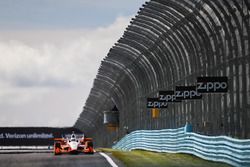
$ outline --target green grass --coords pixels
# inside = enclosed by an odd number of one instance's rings
[[[204,160],[195,156],[187,154],[181,154],[163,153],[159,153],[140,150],[135,150],[130,152],[126,151],[122,151],[104,148],[101,148],[97,150],[99,151],[106,152],[110,152],[115,157],[125,164],[125,166],[130,167],[229,167],[231,166],[223,163],[218,163],[210,161]]]

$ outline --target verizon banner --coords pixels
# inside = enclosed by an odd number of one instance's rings
[[[53,145],[53,138],[60,138],[63,136],[71,134],[73,130],[76,134],[82,134],[82,132],[77,129],[73,128],[59,128],[39,127],[1,127],[0,130],[0,146],[46,146]]]

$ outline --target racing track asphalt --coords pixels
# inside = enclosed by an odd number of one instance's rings
[[[80,154],[74,155],[66,154],[55,156],[51,153],[26,153],[24,154],[0,154],[0,167],[111,167],[111,166],[105,158],[98,153],[92,154],[94,155],[88,154]]]

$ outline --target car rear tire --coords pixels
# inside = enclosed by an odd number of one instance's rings
[[[61,153],[61,143],[58,143],[58,142],[54,144],[54,155],[60,155]]]

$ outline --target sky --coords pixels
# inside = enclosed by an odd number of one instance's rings
[[[131,20],[137,13],[139,9],[146,0],[42,0],[0,0],[0,115],[0,127],[27,126],[40,126],[59,127],[72,126],[75,122],[80,114],[87,98],[89,94],[102,59],[106,56],[109,50],[117,41],[122,35]]]

